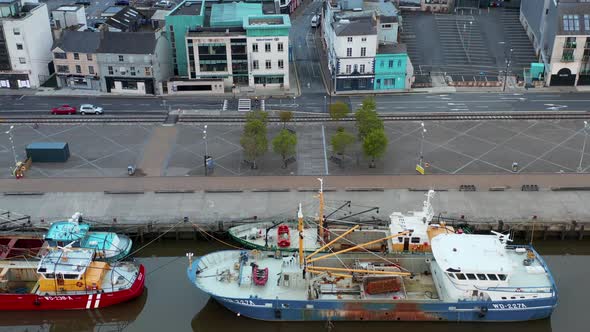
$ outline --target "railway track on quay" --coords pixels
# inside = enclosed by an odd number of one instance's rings
[[[175,115],[161,114],[151,114],[86,116],[76,115],[71,116],[25,115],[10,115],[0,116],[0,124],[120,124],[142,123],[147,124],[170,123],[243,123],[247,120],[244,114],[229,115],[223,114],[215,115],[183,114]],[[590,112],[579,111],[561,112],[553,112],[452,112],[420,113],[402,113],[380,114],[381,119],[388,122],[401,121],[473,121],[496,120],[577,120],[590,119]],[[295,123],[317,123],[339,121],[352,122],[356,119],[352,115],[335,121],[326,114],[306,114],[304,115],[295,115],[290,122]],[[280,117],[273,115],[268,115],[268,121],[272,123],[280,123]]]
[[[590,112],[577,111],[575,112],[548,112],[457,112],[415,113],[405,113],[383,114],[379,115],[382,120],[390,122],[395,121],[471,121],[494,120],[565,120],[590,119]],[[217,116],[192,114],[190,115],[180,115],[178,121],[184,123],[238,123],[246,121],[246,117],[242,115],[221,115]],[[354,115],[337,120],[330,119],[330,116],[323,114],[314,115],[294,116],[290,122],[308,123],[319,122],[346,121],[350,122],[355,120]],[[280,122],[279,116],[268,116],[268,122]]]

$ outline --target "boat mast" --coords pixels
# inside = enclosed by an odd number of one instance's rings
[[[303,220],[302,207],[301,203],[299,203],[298,216],[298,221],[299,241],[299,263],[302,268],[304,261],[303,240]]]
[[[320,182],[320,187],[319,194],[318,199],[319,197],[319,241],[323,241],[324,237],[324,204],[323,183],[323,178],[317,178]]]

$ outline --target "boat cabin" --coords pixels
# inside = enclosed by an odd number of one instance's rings
[[[103,277],[110,267],[107,263],[93,261],[94,255],[94,250],[90,249],[77,249],[64,248],[51,250],[39,263],[37,271],[40,275],[39,282],[39,292],[55,292],[95,290],[100,290]]]
[[[52,223],[45,237],[46,241],[52,246],[64,246],[72,242],[78,242],[86,236],[90,229],[90,225],[81,222],[81,214],[76,213],[68,221],[59,221]]]
[[[410,211],[406,213],[394,212],[390,215],[390,230],[391,234],[410,232],[405,235],[397,237],[392,239],[392,250],[395,252],[431,252],[431,239],[440,234],[447,233],[454,233],[454,228],[441,224],[433,224],[432,221],[434,214],[431,201],[435,194],[434,190],[429,190],[426,195],[426,199],[423,203],[423,207],[421,211]]]

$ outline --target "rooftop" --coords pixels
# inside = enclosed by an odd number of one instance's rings
[[[351,36],[372,35],[376,35],[376,28],[374,23],[372,19],[368,18],[361,18],[363,19],[351,20],[341,20],[333,23],[333,28],[336,36]]]
[[[133,28],[144,16],[138,12],[135,8],[128,6],[125,7],[114,15],[107,19],[106,24],[114,28],[124,31],[134,30]]]
[[[76,11],[82,8],[82,6],[80,5],[64,5],[59,7],[55,9],[53,10],[55,11]]]
[[[202,4],[201,1],[185,1],[179,5],[170,12],[170,15],[174,15],[178,16],[183,15],[200,15],[201,9]]]
[[[580,2],[566,1],[561,0],[558,5],[557,24],[557,35],[590,35],[590,26],[586,26],[584,15],[590,15],[590,2],[578,3]],[[574,23],[575,19],[570,17],[569,23],[570,27],[564,27],[564,15],[577,15],[577,23]]]
[[[215,27],[242,26],[244,16],[245,17],[259,15],[263,15],[261,3],[247,3],[239,2],[237,3],[233,2],[229,3],[214,4],[211,6],[210,23],[210,27]]]
[[[153,54],[156,44],[155,33],[131,32],[103,32],[98,34],[102,36],[98,50],[97,48],[97,53],[108,53],[131,54]]]
[[[398,54],[407,53],[407,48],[405,44],[397,43],[399,44],[382,44],[378,45],[377,54]]]
[[[95,32],[81,31],[75,31],[65,30],[61,36],[58,40],[54,42],[52,49],[59,48],[65,52],[93,53],[95,53],[99,45],[100,41],[100,34]]]
[[[91,262],[94,254],[94,249],[67,248],[69,249],[55,249],[50,251],[39,263],[37,272],[42,273],[51,273],[74,274],[82,274]]]

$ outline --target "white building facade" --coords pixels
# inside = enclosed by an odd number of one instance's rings
[[[38,88],[49,76],[48,66],[52,59],[51,51],[53,40],[51,32],[47,7],[44,3],[14,0],[14,1],[0,3],[0,88]]]

